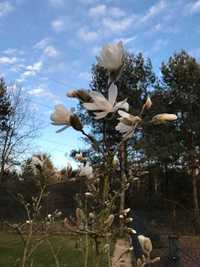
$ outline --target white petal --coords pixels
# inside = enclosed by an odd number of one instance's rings
[[[128,132],[132,130],[134,128],[131,126],[126,125],[123,123],[119,122],[115,128],[116,130],[122,133]]]
[[[127,112],[129,109],[129,104],[128,104],[126,99],[117,103],[116,104],[114,107],[115,110],[122,109],[126,110]]]
[[[83,103],[83,105],[86,109],[91,110],[98,110],[99,109],[95,103]]]
[[[129,118],[130,116],[130,114],[124,111],[120,110],[119,109],[118,114],[122,117]]]
[[[109,88],[108,93],[108,99],[112,106],[113,106],[116,101],[117,96],[118,92],[118,89],[116,85],[115,86],[113,82]]]

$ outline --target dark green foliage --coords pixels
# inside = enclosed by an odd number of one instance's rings
[[[3,78],[1,78],[0,81],[0,134],[1,136],[1,131],[4,131],[6,129],[7,125],[8,117],[11,111],[11,105],[7,90],[7,87],[5,83]]]

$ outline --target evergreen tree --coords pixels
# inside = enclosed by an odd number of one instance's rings
[[[171,99],[170,103],[174,113],[178,114],[177,127],[177,131],[179,131],[179,144],[182,149],[182,154],[179,160],[182,164],[182,167],[192,176],[193,196],[193,201],[194,213],[197,225],[196,229],[200,232],[200,210],[199,205],[198,176],[200,172],[199,161],[200,163],[200,91],[200,64],[191,56],[184,51],[181,52],[172,56],[166,64],[162,64],[161,70],[163,78],[163,86],[168,90]]]

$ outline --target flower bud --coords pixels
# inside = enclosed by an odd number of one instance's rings
[[[73,128],[78,131],[82,131],[83,127],[83,126],[78,116],[74,114],[70,116],[70,123]]]
[[[177,116],[174,114],[162,113],[164,114],[159,114],[154,116],[151,121],[152,123],[156,125],[159,124],[164,123],[169,121],[173,121],[177,119]]]
[[[75,90],[68,93],[67,94],[68,97],[76,98],[81,102],[85,103],[86,101],[86,103],[93,102],[92,98],[91,97],[87,91],[82,89],[78,90]]]
[[[130,228],[127,228],[128,233],[131,234],[136,234],[137,233],[134,229]]]
[[[148,96],[144,105],[143,108],[147,109],[147,110],[151,108],[152,104],[151,98]]]

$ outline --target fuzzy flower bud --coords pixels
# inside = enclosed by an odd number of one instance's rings
[[[86,102],[93,102],[93,101],[90,95],[88,94],[90,93],[85,90],[81,89],[79,90],[75,90],[71,91],[68,93],[67,94],[68,97],[76,98],[81,102],[85,103]]]
[[[98,60],[99,61],[99,65],[110,71],[114,71],[120,69],[123,64],[123,46],[122,42],[120,42],[116,44],[109,44],[103,47],[100,56]]]
[[[151,121],[152,123],[156,125],[159,124],[165,123],[171,121],[173,121],[177,119],[177,116],[174,114],[162,113],[164,114],[159,114],[154,116]]]
[[[152,104],[151,98],[148,96],[144,105],[143,108],[147,109],[147,110],[151,108]]]

